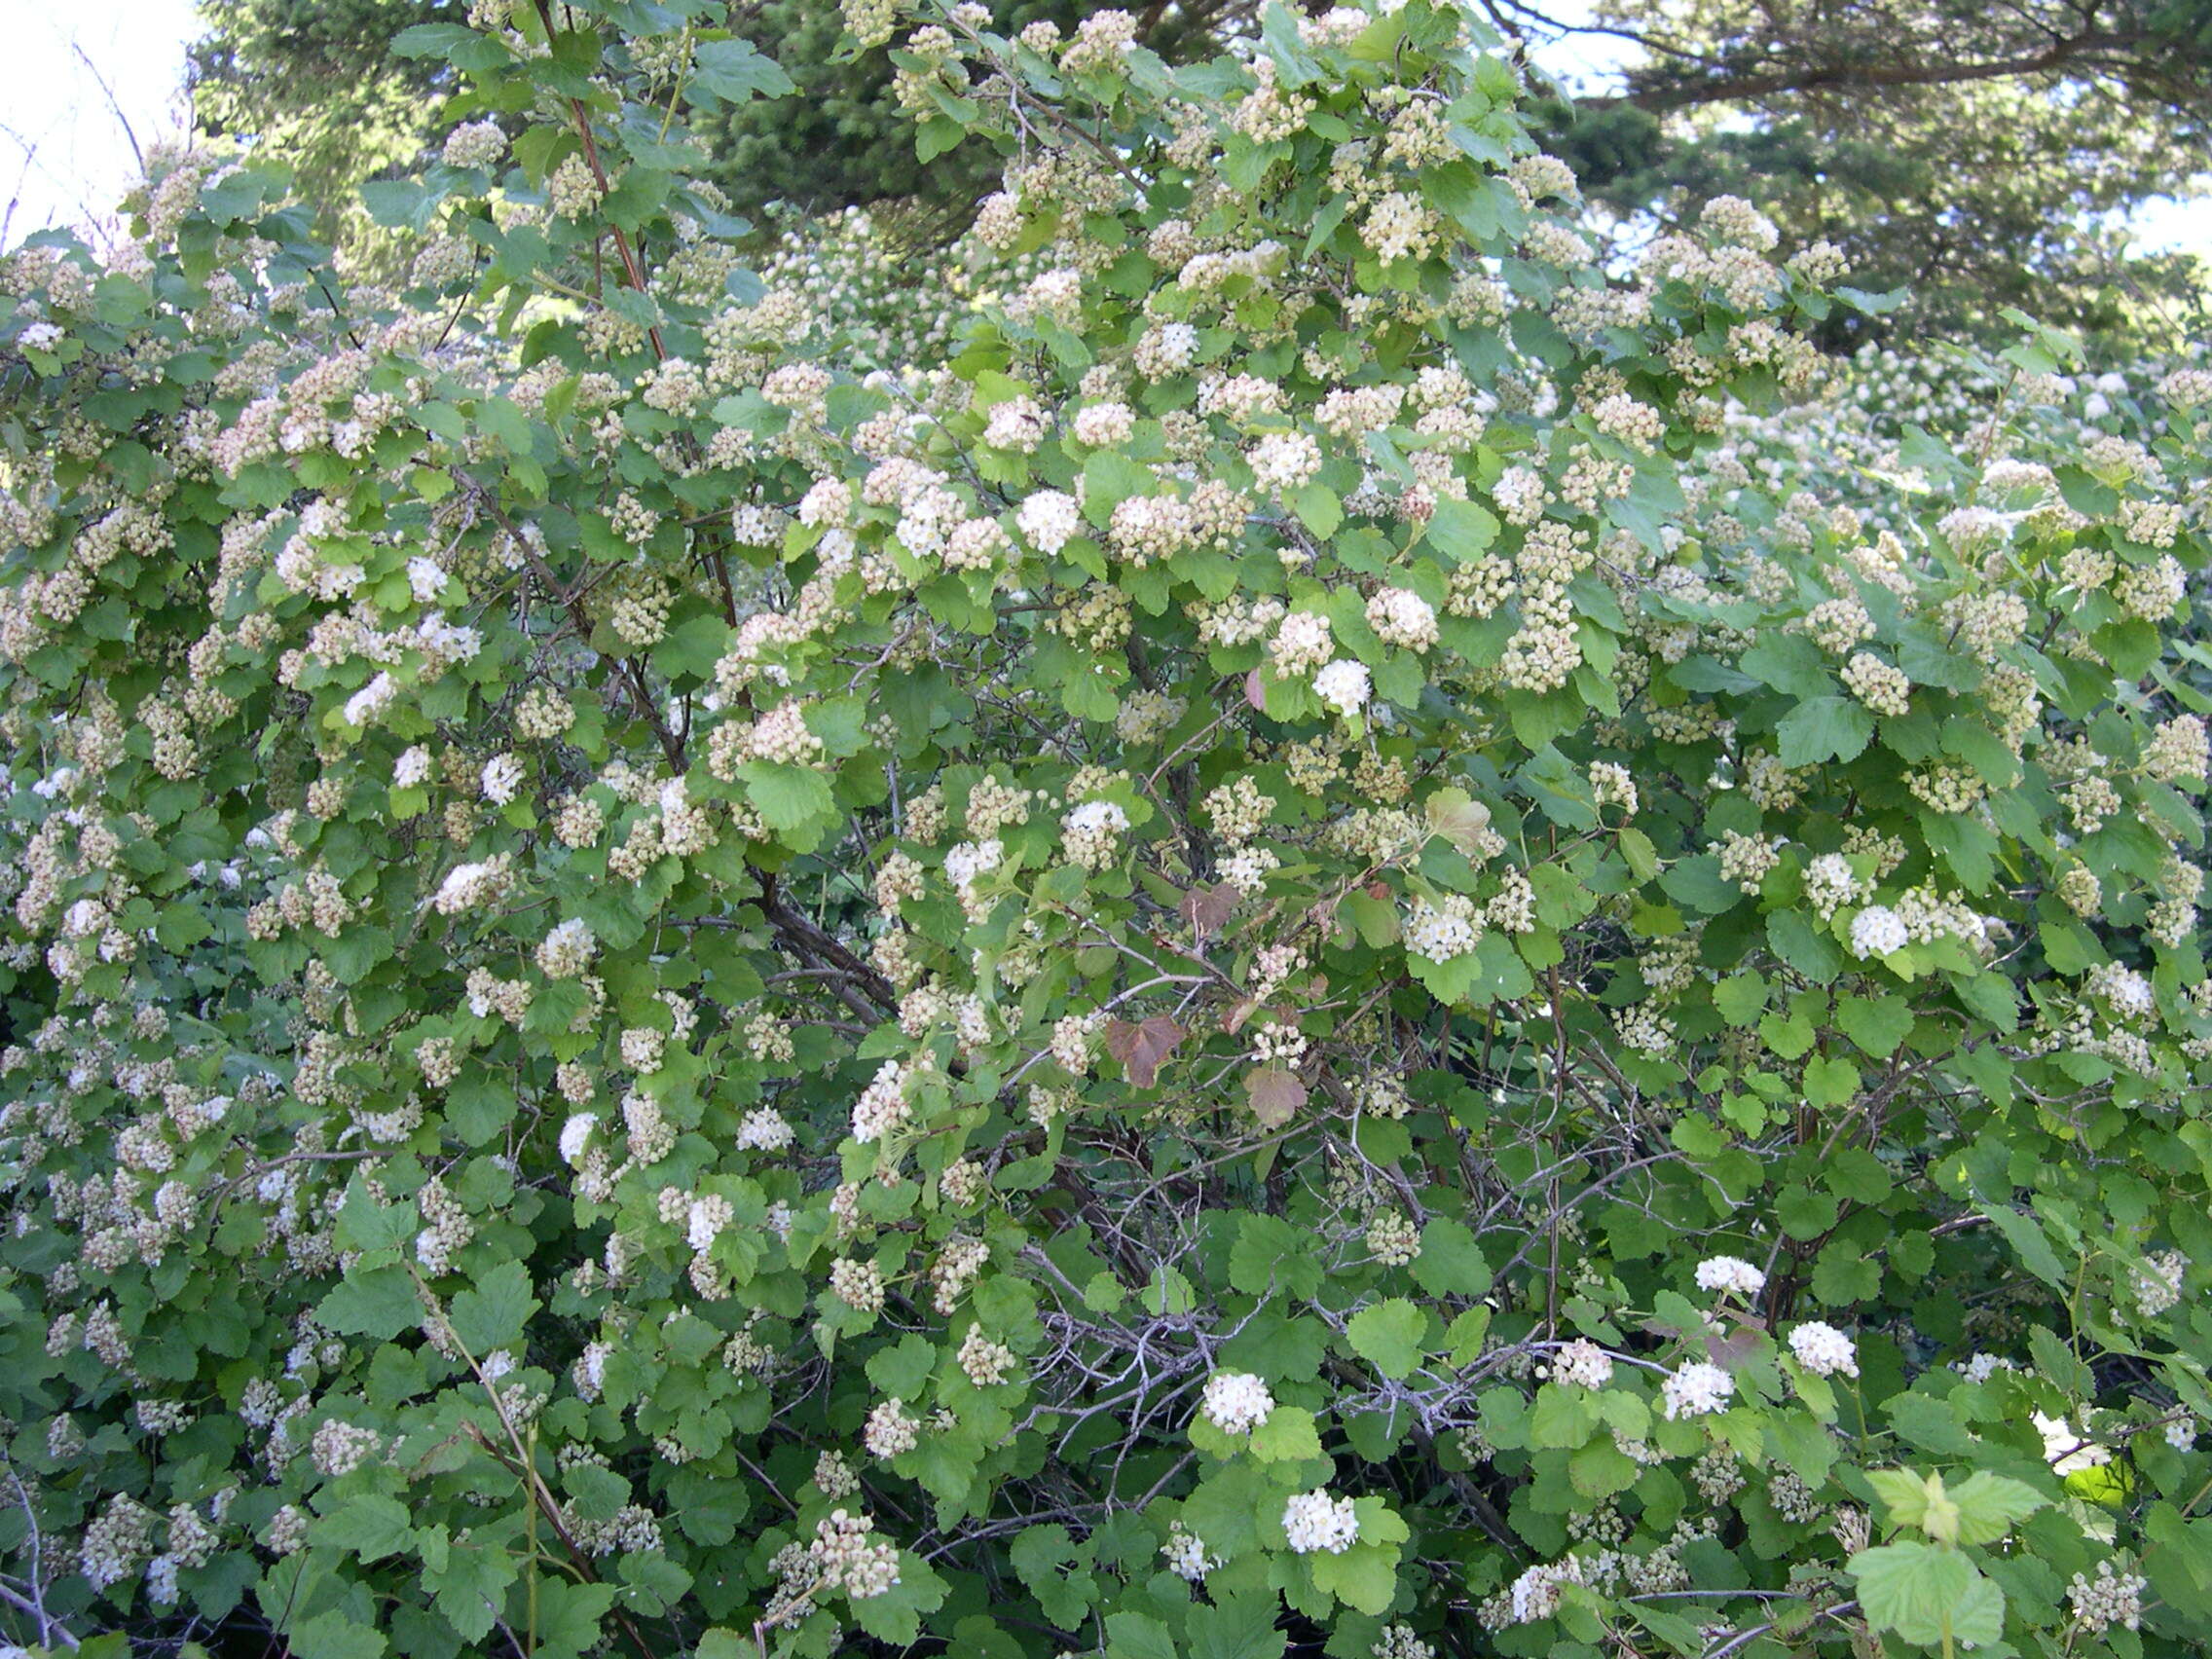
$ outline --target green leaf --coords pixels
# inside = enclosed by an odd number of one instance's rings
[[[519,1349],[527,1320],[540,1305],[533,1293],[529,1270],[519,1261],[506,1261],[479,1274],[475,1284],[452,1298],[448,1315],[455,1334],[478,1362],[497,1348]]]
[[[717,664],[727,649],[731,631],[721,617],[706,612],[673,626],[651,651],[653,666],[673,680],[686,678],[704,681],[713,677]]]
[[[1274,1594],[1221,1595],[1217,1591],[1215,1604],[1192,1604],[1187,1620],[1185,1647],[1189,1659],[1281,1659],[1288,1641],[1288,1633],[1277,1628],[1278,1604]]]
[[[1342,506],[1336,494],[1318,483],[1307,483],[1288,492],[1285,498],[1300,521],[1314,536],[1324,541],[1335,535],[1343,520]]]
[[[347,1609],[333,1609],[314,1616],[286,1633],[286,1647],[300,1659],[379,1659],[388,1649],[386,1637],[363,1623]]]
[[[573,1583],[549,1573],[540,1577],[536,1587],[536,1639],[533,1659],[572,1659],[598,1646],[602,1639],[602,1622],[614,1602],[615,1586],[605,1583]]]
[[[1425,534],[1428,542],[1456,561],[1465,563],[1480,557],[1494,541],[1500,530],[1499,521],[1486,509],[1472,502],[1447,498],[1438,502]]]
[[[1777,957],[1817,984],[1833,980],[1846,962],[1841,946],[1833,939],[1817,931],[1808,917],[1796,910],[1776,910],[1766,918],[1767,939]]]
[[[1377,1617],[1387,1611],[1396,1594],[1397,1550],[1379,1548],[1360,1541],[1339,1556],[1323,1553],[1309,1557],[1314,1584],[1359,1611]]]
[[[1288,1461],[1320,1456],[1321,1445],[1313,1415],[1305,1409],[1277,1403],[1266,1420],[1253,1430],[1250,1436],[1251,1452],[1263,1462]]]
[[[1846,285],[1839,285],[1830,290],[1835,297],[1854,310],[1872,315],[1885,314],[1905,303],[1911,292],[1907,286],[1877,293]]]
[[[1279,1217],[1248,1212],[1238,1219],[1236,1239],[1231,1250],[1228,1270],[1231,1286],[1246,1295],[1263,1296],[1273,1290],[1303,1300],[1317,1293],[1326,1272],[1314,1253],[1314,1235]]]
[[[1836,1014],[1838,1024],[1862,1051],[1882,1058],[1894,1053],[1914,1023],[1913,1012],[1903,998],[1892,993],[1877,999],[1846,997],[1839,1000]]]
[[[373,223],[383,228],[421,231],[426,227],[428,216],[437,207],[437,199],[425,190],[418,179],[367,180],[358,187],[362,204]]]
[[[1600,1427],[1600,1413],[1587,1390],[1547,1382],[1538,1388],[1529,1419],[1530,1445],[1540,1450],[1572,1450],[1585,1445]]]
[[[1979,1469],[1950,1492],[1957,1511],[1957,1542],[1964,1545],[1993,1544],[2013,1531],[2018,1524],[2049,1502],[2025,1483]]]
[[[917,127],[915,142],[917,160],[925,164],[930,163],[957,148],[967,137],[967,129],[958,122],[944,115],[931,115]]]
[[[1721,876],[1718,858],[1709,853],[1701,853],[1677,861],[1660,879],[1661,890],[1677,903],[1707,914],[1718,914],[1732,908],[1744,899],[1744,891],[1736,883]]]
[[[313,1524],[312,1530],[315,1543],[350,1551],[365,1562],[374,1561],[406,1548],[414,1537],[409,1513],[397,1499],[380,1493],[364,1493],[350,1498],[342,1507]]]
[[[1850,1100],[1857,1091],[1861,1081],[1858,1071],[1848,1060],[1836,1055],[1818,1056],[1806,1064],[1804,1075],[1804,1090],[1807,1101],[1815,1105],[1839,1105]]]
[[[1398,1381],[1410,1376],[1421,1358],[1427,1327],[1427,1314],[1414,1304],[1403,1299],[1391,1299],[1370,1307],[1351,1316],[1346,1331],[1351,1349],[1390,1380]]]
[[[439,1613],[465,1641],[479,1641],[491,1632],[498,1616],[506,1588],[518,1577],[519,1565],[505,1550],[456,1538],[450,1546],[444,1567],[425,1566],[422,1583],[431,1592]]]
[[[1785,693],[1802,699],[1827,699],[1834,690],[1834,682],[1817,645],[1802,634],[1772,632],[1764,634],[1737,659],[1742,672]]]
[[[1089,1569],[1093,1547],[1088,1540],[1079,1545],[1065,1527],[1054,1524],[1029,1527],[1016,1536],[1008,1553],[1014,1569],[1054,1624],[1070,1629],[1083,1624],[1099,1596],[1098,1580]]]
[[[880,1393],[909,1401],[917,1399],[922,1393],[938,1359],[937,1349],[928,1339],[918,1334],[908,1334],[896,1346],[883,1349],[869,1357],[866,1366],[866,1377]]]
[[[451,59],[457,51],[481,38],[476,30],[464,24],[453,22],[424,22],[402,29],[390,39],[389,52],[399,57]]]
[[[1612,1438],[1606,1437],[1581,1446],[1568,1457],[1568,1477],[1575,1492],[1588,1498],[1601,1499],[1628,1490],[1641,1475],[1641,1466],[1624,1453]]]
[[[1820,1237],[1835,1225],[1839,1214],[1839,1204],[1834,1198],[1825,1193],[1816,1193],[1802,1186],[1793,1186],[1781,1193],[1776,1204],[1776,1217],[1784,1232],[1794,1240],[1810,1240]]]
[[[2006,1203],[1984,1203],[1983,1210],[1990,1223],[2004,1237],[2023,1266],[2045,1282],[2063,1291],[2069,1288],[2068,1275],[2043,1228],[2035,1218]]]
[[[749,40],[736,38],[699,43],[693,48],[693,67],[685,96],[696,107],[714,109],[722,101],[740,105],[756,97],[772,99],[788,95],[797,89],[789,75],[774,59],[763,55]]]
[[[1777,729],[1781,764],[1793,769],[1829,759],[1851,760],[1864,751],[1874,732],[1873,715],[1856,700],[1840,695],[1825,695],[1808,698],[1783,719]]]
[[[1387,1610],[1396,1597],[1396,1570],[1401,1545],[1410,1535],[1405,1523],[1379,1496],[1355,1499],[1359,1534],[1351,1547],[1341,1554],[1317,1554],[1308,1557],[1315,1585],[1363,1613],[1378,1617]]]
[[[1966,1627],[1981,1628],[1988,1616],[1988,1596],[1996,1591],[1958,1551],[1926,1543],[1909,1541],[1874,1547],[1853,1556],[1846,1566],[1857,1580],[1861,1606],[1872,1626],[1926,1647],[1972,1639]],[[1999,1633],[1992,1629],[1979,1641],[1995,1641]]]
[[[1436,1216],[1424,1225],[1420,1235],[1422,1248],[1410,1269],[1416,1283],[1434,1297],[1478,1297],[1489,1291],[1493,1275],[1471,1231],[1464,1223],[1448,1216]]]
[[[1173,1641],[1166,1627],[1161,1620],[1133,1611],[1112,1613],[1105,1621],[1108,1659],[1180,1659]]]
[[[837,808],[828,776],[812,767],[784,762],[753,760],[736,767],[736,774],[744,785],[747,799],[772,830],[784,835],[836,815]]]
[[[412,1279],[401,1266],[386,1266],[364,1270],[356,1269],[317,1304],[315,1316],[319,1322],[338,1334],[387,1339],[421,1321],[424,1313]]]
[[[337,939],[326,941],[320,948],[324,961],[340,983],[349,986],[358,983],[375,966],[393,955],[393,941],[389,933],[380,926],[350,927]]]
[[[407,1246],[417,1230],[418,1217],[411,1203],[384,1204],[374,1198],[366,1185],[357,1176],[348,1187],[333,1233],[333,1240],[340,1249],[364,1252]]]

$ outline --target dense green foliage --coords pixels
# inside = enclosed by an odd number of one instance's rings
[[[2105,338],[2119,353],[2183,339],[2203,312],[2206,272],[2193,256],[2131,252],[2127,217],[2154,197],[2195,194],[2212,160],[2212,10],[2201,0],[2169,4],[2125,0],[1991,8],[1967,0],[1889,0],[1843,9],[1758,8],[1734,0],[1633,0],[1604,9],[1599,26],[1641,45],[1621,93],[1539,104],[1535,122],[1547,147],[1573,166],[1587,197],[1613,214],[1687,223],[1708,199],[1731,194],[1753,198],[1793,242],[1835,241],[1869,291],[1909,290],[1906,308],[1880,318],[1840,313],[1816,333],[1831,349],[1867,336],[2004,335],[2008,306]],[[196,53],[196,110],[213,131],[249,133],[295,169],[299,190],[354,262],[380,268],[391,250],[353,206],[354,187],[435,140],[441,96],[457,83],[444,61],[392,54],[390,40],[416,21],[461,15],[454,0],[203,0],[209,31]],[[940,240],[991,177],[981,151],[918,160],[881,55],[839,55],[839,13],[818,0],[761,0],[743,9],[742,29],[793,75],[799,97],[702,116],[693,129],[709,153],[697,169],[752,216],[773,202],[814,212],[879,203],[917,247]],[[1180,0],[1140,10],[1140,36],[1170,62],[1252,31],[1252,0]],[[997,0],[993,18],[1008,32],[1042,18],[1069,26],[1099,7],[1091,0]],[[1559,27],[1542,7],[1516,6],[1508,18],[1541,38]]]
[[[1005,38],[978,8],[845,7],[929,157],[1005,175],[920,281],[848,220],[830,256],[745,264],[688,123],[793,101],[793,79],[699,10],[618,1],[420,25],[395,43],[457,84],[437,161],[364,197],[409,256],[401,284],[348,283],[276,178],[207,153],[165,158],[113,262],[51,238],[0,265],[0,732],[10,743],[0,1068],[0,1408],[14,1508],[0,1516],[0,1617],[26,1642],[203,1631],[313,1659],[472,1653],[1429,1659],[1429,1655],[2194,1654],[2211,1642],[2211,999],[2198,908],[2208,746],[2197,588],[2212,454],[2212,372],[2189,361],[2095,384],[2047,328],[1920,387],[1871,357],[1826,405],[1807,330],[1886,305],[1733,197],[1618,272],[1580,236],[1571,171],[1533,144],[1519,78],[1481,24],[1445,0],[1267,15],[1251,53],[1173,68],[1118,13]]]
[[[371,177],[417,163],[433,129],[440,100],[430,68],[394,59],[388,43],[406,27],[464,13],[449,0],[200,0],[207,33],[192,45],[189,79],[194,125],[211,136],[244,137],[291,171],[298,198],[313,206],[317,237],[348,245],[355,260],[374,267],[397,255],[359,210],[358,186]]]
[[[468,15],[459,0],[201,0],[207,29],[192,54],[195,115],[210,132],[246,134],[294,171],[297,192],[316,207],[318,235],[343,239],[355,260],[381,265],[390,244],[359,216],[354,198],[361,182],[413,165],[443,134],[439,110],[462,78],[442,56],[397,53],[391,44],[409,26]],[[891,94],[892,69],[882,54],[839,53],[844,26],[837,8],[818,0],[760,0],[742,9],[743,33],[792,76],[799,95],[771,104],[736,103],[696,113],[690,129],[707,150],[693,169],[750,215],[776,202],[810,213],[884,202],[920,213],[916,234],[929,237],[995,182],[995,168],[982,149],[926,160],[917,158],[909,121]],[[1199,55],[1210,37],[1248,22],[1253,0],[1181,0],[1146,11],[1145,42],[1171,57]],[[1100,7],[1095,0],[997,0],[993,23],[1009,32],[1040,19],[1070,27]],[[640,93],[663,100],[674,89],[646,73]]]
[[[2152,197],[2197,195],[2212,158],[2212,5],[2205,0],[2067,0],[1990,6],[1978,0],[1881,0],[1846,7],[1757,7],[1735,0],[1610,0],[1600,20],[1641,46],[1622,92],[1552,114],[1554,143],[1577,167],[1591,196],[1623,212],[1689,213],[1715,193],[1751,194],[1788,236],[1834,240],[1868,287],[1912,289],[1904,320],[1923,332],[2001,334],[2003,309],[2021,306],[2051,321],[2129,340],[2174,341],[2201,314],[2207,272],[2187,256],[2128,256],[2125,215]]]

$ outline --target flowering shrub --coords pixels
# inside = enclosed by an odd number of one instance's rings
[[[1171,69],[1103,12],[1069,36],[852,4],[856,50],[888,42],[924,154],[995,145],[1007,170],[955,253],[975,302],[941,330],[744,269],[718,194],[689,180],[682,118],[787,87],[745,43],[653,7],[483,4],[403,39],[469,76],[439,166],[370,189],[372,211],[422,239],[404,293],[347,286],[266,176],[199,154],[165,159],[113,263],[54,240],[9,259],[0,676],[10,756],[5,1058],[7,1604],[23,1638],[258,1626],[304,1659],[471,1652],[1230,1656],[1946,1651],[2187,1654],[2212,1641],[2203,1263],[2212,1259],[2212,1014],[2197,915],[2207,745],[2194,603],[2210,385],[2167,375],[2136,434],[2073,441],[2043,408],[2069,343],[2033,333],[1973,442],[1915,441],[1874,513],[1796,472],[1782,502],[1726,447],[1821,367],[1795,329],[1863,296],[1737,201],[1608,275],[1480,25],[1439,0],[1269,17],[1249,54]],[[855,374],[902,338],[927,358]]]

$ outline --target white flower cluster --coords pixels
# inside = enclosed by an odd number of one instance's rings
[[[854,1139],[864,1144],[875,1142],[907,1120],[910,1110],[904,1095],[905,1070],[897,1060],[886,1060],[857,1101],[852,1114],[851,1131]]]
[[[1564,1345],[1554,1351],[1550,1368],[1552,1381],[1594,1389],[1605,1387],[1613,1376],[1614,1363],[1602,1347],[1586,1339],[1577,1339]]]
[[[1201,1582],[1206,1575],[1223,1565],[1221,1559],[1209,1555],[1201,1536],[1188,1530],[1181,1520],[1170,1522],[1168,1537],[1162,1545],[1161,1552],[1168,1570],[1192,1583]]]
[[[1380,640],[1417,652],[1425,652],[1439,641],[1439,624],[1435,608],[1418,594],[1400,588],[1384,588],[1369,600],[1366,609],[1367,618]]]
[[[1838,853],[1827,853],[1816,856],[1807,863],[1803,874],[1803,887],[1808,902],[1825,922],[1837,910],[1857,897],[1860,887],[1859,879],[1846,857]]]
[[[580,918],[570,918],[554,926],[535,951],[538,968],[550,978],[561,979],[576,977],[589,966],[597,942],[590,926]]]
[[[891,1396],[872,1409],[863,1428],[863,1442],[871,1456],[887,1460],[913,1450],[920,1441],[920,1422],[906,1413],[903,1400]]]
[[[1332,1498],[1325,1487],[1288,1498],[1281,1521],[1291,1552],[1344,1554],[1357,1539],[1358,1524],[1354,1503],[1350,1498]]]
[[[1061,818],[1062,843],[1070,863],[1088,869],[1100,869],[1113,862],[1119,849],[1120,837],[1131,825],[1125,809],[1111,800],[1088,800],[1077,805]]]
[[[1903,948],[1911,941],[1907,925],[1895,909],[1880,905],[1869,905],[1859,911],[1850,924],[1850,944],[1853,954],[1861,960],[1885,956]]]
[[[871,1537],[874,1524],[870,1517],[850,1515],[840,1507],[817,1524],[816,1538],[807,1546],[811,1560],[827,1588],[839,1589],[855,1601],[882,1596],[900,1583],[899,1552],[895,1544]]]
[[[1734,1393],[1734,1380],[1728,1372],[1710,1362],[1692,1361],[1670,1376],[1662,1386],[1663,1415],[1671,1421],[1715,1413],[1725,1408]]]
[[[1364,665],[1347,658],[1340,658],[1326,664],[1315,672],[1312,682],[1315,694],[1346,719],[1357,717],[1368,703],[1371,692],[1370,675]]]
[[[1016,512],[1015,522],[1022,535],[1039,551],[1049,556],[1057,555],[1083,529],[1081,509],[1074,498],[1058,491],[1047,490],[1029,496]]]
[[[1449,895],[1438,904],[1424,899],[1416,901],[1406,914],[1403,937],[1407,950],[1434,962],[1444,963],[1476,950],[1486,927],[1472,900],[1460,895]]]
[[[1701,1262],[1695,1271],[1695,1282],[1701,1290],[1735,1294],[1748,1300],[1760,1294],[1765,1284],[1765,1275],[1761,1270],[1742,1259],[1728,1256],[1715,1256]]]
[[[1333,630],[1328,617],[1311,612],[1298,611],[1282,616],[1269,650],[1276,671],[1287,678],[1300,677],[1313,673],[1329,662],[1334,653]]]
[[[1859,1371],[1855,1343],[1847,1334],[1825,1322],[1809,1321],[1797,1325],[1789,1334],[1788,1345],[1793,1355],[1804,1370],[1821,1377],[1843,1375],[1858,1377]]]
[[[2139,1627],[2143,1609],[2142,1597],[2149,1581],[2141,1574],[2118,1571],[2111,1560],[2099,1562],[2094,1579],[2076,1572],[2067,1591],[2073,1621],[2080,1630],[2090,1635],[2102,1635],[2116,1625],[2132,1631]]]
[[[2153,1253],[2147,1257],[2145,1271],[2136,1274],[2132,1288],[2138,1309],[2145,1318],[2158,1317],[2178,1306],[2182,1298],[2183,1280],[2190,1263],[2188,1257],[2179,1251],[2167,1250]]]
[[[1569,1557],[1558,1563],[1536,1565],[1523,1571],[1509,1588],[1506,1599],[1506,1622],[1517,1625],[1540,1621],[1557,1613],[1565,1586],[1583,1582],[1583,1566],[1579,1558]]]
[[[503,853],[487,861],[463,863],[455,866],[447,875],[430,902],[440,915],[455,915],[492,903],[504,894],[509,880],[509,857]]]
[[[1250,1373],[1217,1372],[1208,1379],[1202,1394],[1200,1411],[1213,1425],[1228,1434],[1247,1434],[1267,1420],[1275,1403],[1263,1379]]]

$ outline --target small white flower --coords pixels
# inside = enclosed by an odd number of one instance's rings
[[[1789,1347],[1801,1366],[1815,1376],[1826,1377],[1840,1374],[1855,1377],[1859,1375],[1855,1344],[1849,1336],[1832,1326],[1818,1320],[1797,1324],[1788,1337]]]
[[[1765,1276],[1762,1271],[1743,1259],[1727,1256],[1716,1256],[1700,1263],[1696,1271],[1696,1283],[1701,1290],[1729,1292],[1749,1298],[1757,1296],[1764,1288]]]
[[[1169,1571],[1193,1583],[1200,1582],[1211,1571],[1223,1565],[1220,1560],[1209,1555],[1201,1537],[1186,1529],[1181,1520],[1170,1523],[1169,1536],[1161,1551]]]
[[[1667,1379],[1662,1388],[1663,1413],[1670,1421],[1718,1412],[1726,1406],[1734,1391],[1733,1378],[1718,1366],[1703,1361],[1693,1361]]]
[[[1357,715],[1366,707],[1371,691],[1370,676],[1365,666],[1351,659],[1336,659],[1315,672],[1313,682],[1314,693],[1347,719]]]
[[[1358,1523],[1352,1498],[1332,1499],[1325,1488],[1289,1497],[1282,1515],[1288,1547],[1295,1553],[1345,1553],[1357,1538]]]
[[[418,602],[426,604],[435,601],[443,591],[448,578],[447,572],[432,560],[422,555],[409,559],[406,569],[407,576],[412,594]]]
[[[1531,1623],[1551,1616],[1558,1611],[1565,1585],[1582,1583],[1583,1566],[1578,1558],[1568,1557],[1556,1564],[1540,1564],[1525,1570],[1510,1587],[1508,1599],[1510,1621],[1515,1624]]]
[[[1219,1372],[1210,1377],[1203,1390],[1201,1412],[1214,1426],[1229,1434],[1245,1434],[1265,1423],[1275,1404],[1263,1380],[1254,1374]]]
[[[1871,905],[1861,910],[1853,919],[1850,930],[1851,948],[1855,956],[1862,960],[1877,956],[1886,956],[1909,944],[1909,934],[1905,923],[1895,910],[1879,905]]]
[[[440,914],[456,914],[496,898],[503,886],[507,863],[503,856],[491,861],[462,863],[450,871],[431,902]]]
[[[503,805],[513,801],[526,776],[522,760],[509,751],[496,756],[486,762],[480,774],[480,788],[484,798],[496,805]]]
[[[979,876],[997,868],[1003,858],[1004,846],[998,839],[992,838],[979,842],[964,842],[956,844],[947,851],[944,867],[946,877],[957,888],[966,889]]]
[[[345,719],[350,725],[365,727],[397,697],[398,686],[388,673],[380,671],[348,700],[343,711]]]
[[[691,1200],[686,1211],[686,1242],[695,1253],[708,1251],[720,1232],[730,1219],[730,1207],[727,1201],[711,1197]]]
[[[559,1136],[559,1152],[565,1162],[574,1165],[581,1160],[598,1122],[598,1114],[584,1112],[571,1115],[565,1123]]]
[[[1016,515],[1016,525],[1023,535],[1041,553],[1056,555],[1080,531],[1082,524],[1080,509],[1074,498],[1060,492],[1048,490],[1032,495],[1024,500]]]
[[[2039,1412],[2031,1412],[2031,1419],[2044,1441],[2046,1460],[2054,1474],[2063,1477],[2086,1468],[2109,1463],[2112,1454],[2108,1447],[2086,1441],[2086,1437],[2066,1420],[2047,1417]]]
[[[1614,1369],[1614,1362],[1600,1346],[1585,1339],[1579,1339],[1563,1346],[1554,1353],[1551,1370],[1553,1381],[1591,1388],[1603,1388],[1610,1382]]]

